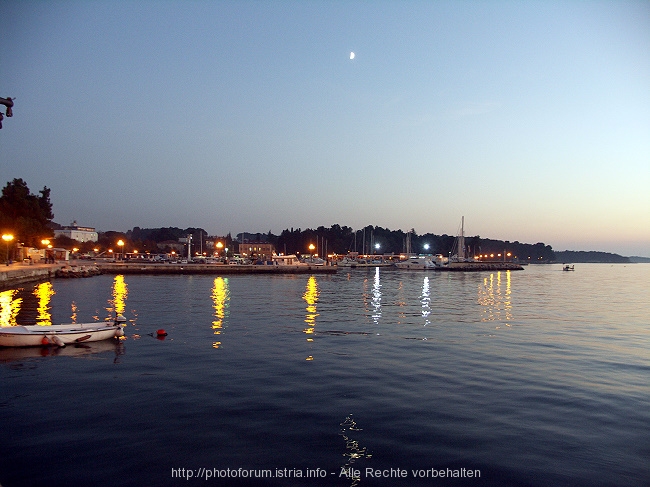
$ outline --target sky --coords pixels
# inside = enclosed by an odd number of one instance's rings
[[[0,185],[21,177],[34,194],[48,186],[56,223],[96,227],[100,231],[163,227],[200,227],[214,235],[347,225],[355,229],[368,225],[454,236],[464,215],[466,235],[530,243],[544,242],[555,250],[592,250],[650,257],[650,2],[644,1],[177,1],[5,1],[0,2],[0,96],[15,98],[14,117],[4,119],[0,137]]]

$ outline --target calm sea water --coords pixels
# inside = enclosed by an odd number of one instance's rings
[[[2,323],[93,321],[121,311],[129,320],[126,340],[60,349],[0,350],[0,484],[5,487],[52,485],[136,486],[243,485],[353,486],[357,485],[650,486],[650,265],[583,265],[564,273],[559,266],[530,266],[521,272],[443,273],[375,269],[342,271],[335,275],[239,276],[105,276],[74,280],[59,280],[0,293]],[[169,332],[163,341],[154,336],[160,327]]]

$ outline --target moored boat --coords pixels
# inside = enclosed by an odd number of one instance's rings
[[[438,261],[436,257],[429,255],[419,255],[415,256],[411,256],[404,260],[399,262],[395,263],[395,266],[400,269],[406,269],[425,270],[430,269],[432,270],[439,266],[437,264]]]
[[[70,344],[100,341],[112,338],[118,338],[124,335],[123,327],[126,323],[126,319],[120,315],[112,322],[99,322],[72,324],[51,325],[47,326],[39,325],[13,326],[0,328],[0,347],[15,347],[46,346],[50,345],[63,346]]]

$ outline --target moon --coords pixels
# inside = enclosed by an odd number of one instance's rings
[[[354,59],[355,58],[355,54],[354,52],[350,52],[350,60]]]

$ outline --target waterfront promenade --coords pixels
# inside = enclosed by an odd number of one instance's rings
[[[73,261],[52,264],[36,263],[32,264],[24,263],[14,263],[0,266],[0,289],[6,289],[29,282],[35,282],[56,277],[86,277],[88,268],[97,268],[97,273],[110,274],[152,274],[159,275],[182,274],[202,274],[225,275],[248,274],[286,274],[309,273],[336,273],[337,266],[296,265],[234,265],[212,264],[174,264],[131,262],[111,262]]]

